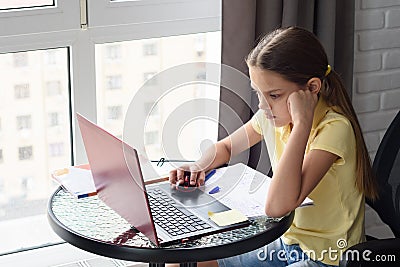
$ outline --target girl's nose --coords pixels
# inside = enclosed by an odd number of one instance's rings
[[[270,110],[270,107],[264,97],[259,97],[259,101],[258,108],[264,110]]]

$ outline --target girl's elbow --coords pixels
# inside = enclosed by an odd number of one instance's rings
[[[265,214],[270,217],[275,218],[283,217],[284,216],[291,212],[293,209],[290,207],[285,207],[277,205],[273,205],[273,203],[267,203],[265,206]]]

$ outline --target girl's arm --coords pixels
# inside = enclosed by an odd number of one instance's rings
[[[190,170],[191,174],[190,181],[191,185],[203,185],[205,180],[205,172],[220,166],[228,162],[233,156],[237,155],[262,140],[262,136],[253,129],[250,121],[230,135],[219,141],[209,148],[206,151],[195,163],[170,172],[170,182],[174,184],[178,181],[179,183],[183,183],[185,170]]]
[[[312,124],[313,113],[316,103],[316,96],[307,90],[297,92],[288,100],[292,106],[289,109],[291,113],[293,124],[292,131],[273,176],[267,197],[265,209],[266,214],[273,217],[280,217],[293,210],[300,205],[312,190],[313,190],[335,161],[338,156],[329,152],[321,150],[312,150],[305,157],[304,155]]]

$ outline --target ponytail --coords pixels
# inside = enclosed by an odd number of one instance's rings
[[[322,96],[328,104],[329,106],[341,108],[335,111],[345,116],[351,123],[355,135],[356,145],[356,185],[359,191],[364,193],[366,197],[372,200],[376,200],[378,197],[378,187],[377,182],[372,170],[370,157],[366,146],[361,128],[349,96],[346,91],[341,78],[333,69],[323,80],[323,85],[320,92]]]

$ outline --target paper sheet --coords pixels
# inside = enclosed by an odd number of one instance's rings
[[[70,167],[54,171],[52,174],[53,179],[55,179],[64,188],[74,196],[78,198],[86,197],[91,196],[97,194],[92,175],[90,170],[72,166]]]
[[[216,186],[220,186],[220,192],[211,195],[227,206],[232,209],[236,209],[248,217],[252,217],[265,216],[265,203],[271,179],[267,176],[241,163],[224,168],[217,169],[216,173],[208,180],[205,186],[205,192],[208,192]],[[306,198],[302,205],[312,205],[312,199]]]

